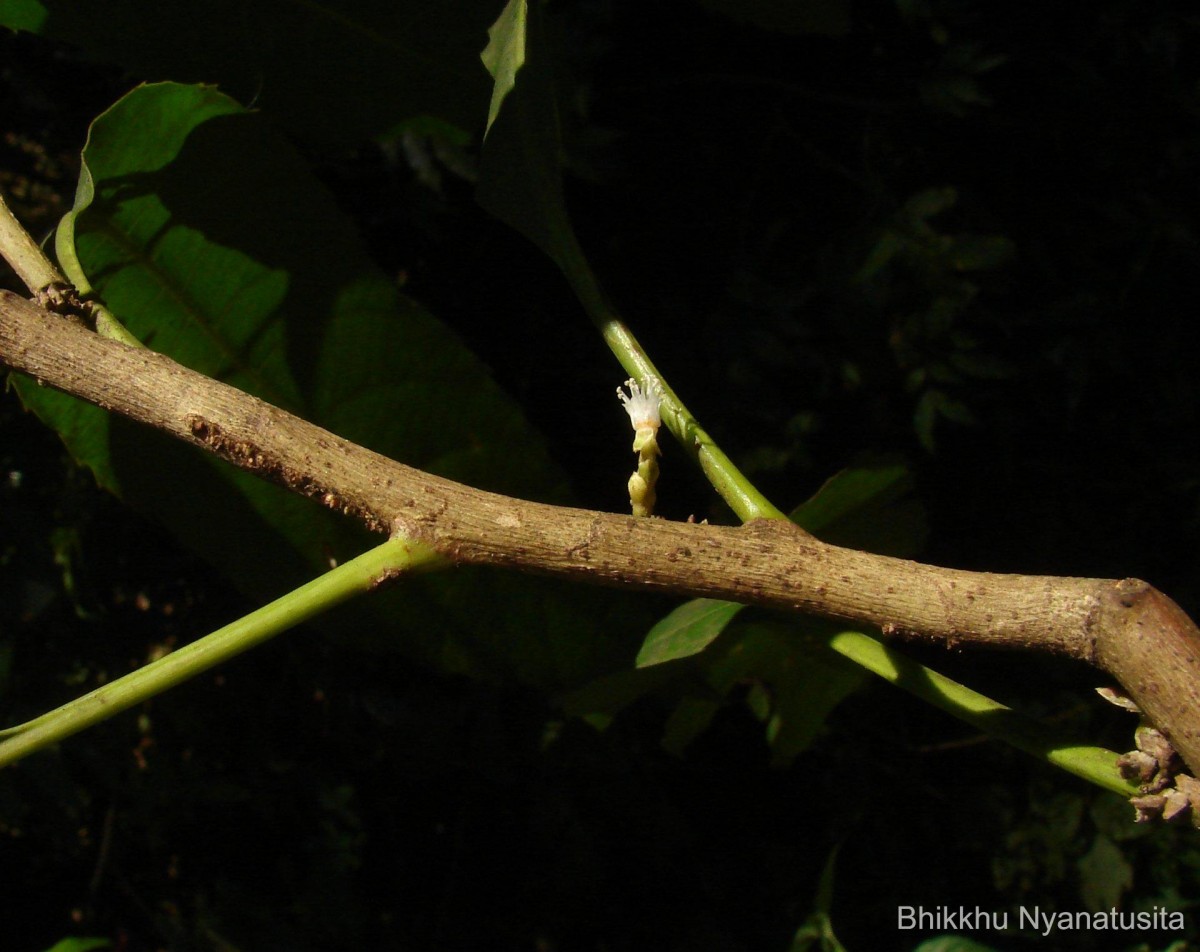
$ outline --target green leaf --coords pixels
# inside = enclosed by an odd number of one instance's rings
[[[823,623],[807,620],[792,625],[785,633],[753,623],[729,627],[744,605],[720,600],[696,599],[684,603],[654,625],[644,639],[635,664],[641,669],[697,655],[697,665],[681,673],[675,689],[685,689],[697,675],[706,680],[715,694],[704,697],[689,696],[679,702],[666,728],[664,746],[678,753],[705,728],[720,705],[715,702],[747,678],[770,684],[765,711],[757,712],[766,725],[775,763],[786,763],[810,745],[831,710],[866,677],[861,670],[826,648],[820,639],[827,633]],[[917,555],[928,533],[922,505],[912,497],[912,477],[906,465],[893,459],[866,460],[835,475],[790,515],[793,521],[821,538],[835,544],[901,557]],[[622,681],[626,696],[640,689],[663,691],[666,682]]]
[[[231,0],[109,0],[103,3],[81,3],[76,0],[41,0],[48,15],[32,22],[27,14],[22,25],[52,39],[72,44],[97,62],[118,64],[140,79],[215,83],[234,98],[263,110],[296,135],[340,148],[366,137],[380,135],[407,121],[427,114],[472,131],[480,127],[487,103],[487,76],[478,61],[479,44],[496,11],[496,0],[460,0],[454,3],[428,3],[423,0],[339,0],[338,4],[264,0],[249,4]]]
[[[581,302],[594,319],[606,319],[607,307],[571,225],[564,197],[561,162],[561,127],[544,12],[540,4],[531,6],[523,19],[514,15],[500,18],[505,25],[504,44],[506,50],[524,49],[524,60],[518,74],[512,59],[497,59],[493,105],[498,109],[483,148],[476,198],[485,209],[532,241],[560,267]],[[513,65],[514,82],[507,86],[501,64]],[[498,96],[505,107],[499,110]],[[516,0],[505,11],[509,13]]]
[[[515,84],[517,73],[525,62],[525,44],[527,17],[527,0],[509,0],[497,21],[489,29],[489,43],[481,55],[481,59],[494,80],[494,88],[487,118],[487,130],[491,129],[503,103]]]
[[[813,496],[790,513],[791,520],[828,543],[875,553],[910,558],[918,554],[924,544],[928,531],[923,506],[912,495],[913,483],[910,471],[904,463],[895,460],[880,459],[865,461],[841,471],[827,481]]]
[[[727,627],[706,650],[672,666],[657,665],[614,673],[569,694],[562,701],[566,713],[573,716],[602,715],[606,720],[645,695],[659,695],[674,702],[673,710],[664,727],[663,747],[678,756],[707,728],[729,694],[740,686],[751,686],[746,699],[755,715],[764,723],[774,766],[785,766],[813,743],[833,708],[867,679],[868,673],[829,649],[826,641],[838,632],[836,625],[813,619],[797,619],[784,624],[762,621],[740,621]],[[710,622],[721,622],[714,603]]]
[[[298,156],[262,119],[210,87],[158,84],[138,87],[94,122],[86,149],[78,199],[60,234],[60,253],[139,339],[194,369],[271,401],[389,457],[465,482],[520,496],[562,502],[566,490],[539,437],[462,342],[376,269],[350,224]],[[256,599],[278,595],[364,548],[365,534],[342,517],[184,445],[24,380],[20,396],[62,435],[75,458],[93,470],[101,483],[172,529],[189,547],[219,565]],[[621,640],[600,638],[598,627],[611,623],[596,594],[566,596],[562,584],[462,571],[404,587],[405,593],[373,599],[370,610],[347,609],[340,618],[362,649],[409,651],[449,670],[559,685],[587,677]],[[397,640],[379,615],[387,611],[403,617],[409,637]],[[482,601],[492,606],[497,623],[480,627],[475,607]],[[580,597],[596,600],[581,622],[572,608]]]
[[[93,952],[99,950],[112,948],[112,943],[106,938],[94,938],[73,937],[60,940],[46,952]]]
[[[825,641],[839,630],[829,623],[813,619],[802,619],[785,624],[762,621],[741,621],[726,631],[710,652],[699,659],[707,682],[718,696],[725,696],[739,684],[756,683],[766,684],[768,704],[765,719],[773,766],[785,766],[812,744],[833,709],[868,678],[867,672],[828,649]]]
[[[646,667],[697,654],[715,640],[729,623],[745,605],[719,600],[701,598],[689,601],[674,610],[655,625],[647,635],[637,656],[636,667]]]
[[[42,29],[47,16],[45,5],[37,0],[0,0],[0,25],[14,31],[24,30],[36,33]]]
[[[905,464],[881,459],[846,469],[828,480],[814,496],[793,511],[791,518],[802,527],[830,543],[908,558],[918,552],[927,533],[922,506],[911,498],[912,480]],[[661,620],[648,632],[635,662],[640,668],[698,654],[716,639],[743,606],[722,600],[696,599],[683,604]]]

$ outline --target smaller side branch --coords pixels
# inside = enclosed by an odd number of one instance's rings
[[[37,244],[16,219],[0,194],[0,254],[7,260],[23,283],[35,294],[53,286],[67,286],[66,279],[46,257]]]
[[[13,763],[33,752],[60,741],[198,675],[355,596],[409,572],[441,564],[435,553],[424,547],[395,537],[236,621],[30,722],[0,731],[0,767]]]

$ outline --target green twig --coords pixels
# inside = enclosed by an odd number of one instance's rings
[[[90,303],[90,308],[96,323],[96,333],[101,337],[113,339],[134,347],[144,348],[145,344],[120,323],[108,308],[93,299]]]
[[[56,254],[63,269],[75,288],[83,295],[91,297],[90,305],[95,321],[95,329],[99,336],[117,340],[128,345],[140,348],[146,346],[122,324],[111,311],[96,299],[96,293],[77,255],[75,227],[80,213],[78,195],[75,207],[62,217],[55,235]],[[81,183],[86,184],[86,192],[90,195],[94,190],[90,169],[85,161],[81,169]]]
[[[8,262],[31,293],[36,296],[53,289],[67,288],[72,282],[76,291],[84,295],[92,294],[92,290],[73,252],[63,263],[71,278],[71,283],[49,259],[12,213],[0,193],[0,255]],[[95,330],[100,336],[117,340],[131,346],[144,347],[141,341],[128,331],[105,306],[93,299],[83,304],[95,324]],[[73,228],[73,216],[66,216],[59,228]],[[73,248],[73,231],[71,240],[58,242],[59,249]]]
[[[32,294],[56,284],[65,286],[66,280],[11,212],[1,193],[0,196],[0,254],[10,265]]]
[[[643,348],[609,302],[577,243],[571,235],[568,248],[561,248],[557,260],[580,301],[624,369],[644,386],[656,388],[660,392],[662,421],[697,464],[721,497],[743,522],[761,518],[786,519],[786,514],[774,506],[731,461],[702,427],[661,375]]]
[[[1125,796],[1137,795],[1137,785],[1122,779],[1116,763],[1119,754],[1099,747],[1064,744],[1042,725],[1002,704],[921,665],[863,633],[849,631],[836,634],[828,643],[833,650],[866,669],[938,708],[1023,751],[1101,787]]]
[[[29,754],[61,740],[171,688],[359,594],[366,593],[388,579],[415,571],[440,567],[445,561],[428,547],[395,537],[236,621],[168,655],[22,725],[0,731],[0,767],[10,764]]]

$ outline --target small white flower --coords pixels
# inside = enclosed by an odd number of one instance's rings
[[[644,392],[635,379],[628,379],[624,386],[630,390],[628,396],[622,388],[617,388],[617,394],[630,418],[634,431],[648,428],[657,429],[660,425],[660,396],[649,385]]]

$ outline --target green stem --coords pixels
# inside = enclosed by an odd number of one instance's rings
[[[34,293],[51,285],[65,283],[64,277],[49,260],[38,245],[17,220],[0,193],[0,254],[11,266],[30,292]]]
[[[101,337],[117,340],[130,346],[144,349],[146,345],[121,324],[108,308],[93,299],[91,303],[91,309],[96,322],[96,333]]]
[[[75,226],[79,212],[73,208],[60,221],[55,237],[56,253],[65,273],[80,294],[92,296],[91,306],[95,321],[97,334],[102,337],[117,340],[130,346],[144,348],[144,344],[123,325],[109,309],[100,303],[76,253]],[[85,162],[81,170],[81,178],[91,190],[91,173]]]
[[[760,518],[786,519],[786,514],[774,506],[726,456],[666,382],[640,344],[616,312],[604,294],[582,251],[573,238],[556,259],[580,301],[624,369],[644,385],[656,385],[662,397],[661,412],[663,422],[681,445],[695,460],[708,480],[742,522]]]
[[[1137,784],[1122,779],[1116,763],[1119,755],[1103,748],[1063,743],[1042,725],[1002,704],[921,665],[863,633],[849,631],[837,634],[828,642],[831,648],[850,660],[908,692],[1012,746],[1099,786],[1127,797],[1138,794]]]
[[[393,538],[238,620],[182,648],[31,721],[0,732],[0,768],[127,709],[177,685],[353,597],[369,591],[387,579],[402,573],[442,566],[443,560],[428,547]]]
[[[13,215],[0,193],[0,255],[6,259],[30,291],[35,294],[53,285],[65,285],[67,280]],[[130,346],[145,347],[142,343],[123,326],[109,310],[97,301],[91,301],[90,308],[99,336],[118,340]],[[71,238],[64,244],[59,242],[60,254],[63,247],[72,249],[64,264],[76,290],[83,294],[90,294],[92,290],[73,251],[73,216],[69,214],[60,227],[69,231]]]

